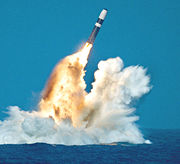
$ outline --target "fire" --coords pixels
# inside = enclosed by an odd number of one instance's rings
[[[65,119],[69,119],[72,123],[74,127],[79,126],[78,120],[78,116],[79,116],[84,106],[84,101],[85,97],[87,94],[85,90],[86,86],[84,79],[85,72],[84,69],[87,63],[88,57],[89,54],[92,47],[92,44],[86,43],[85,45],[80,51],[65,58],[57,64],[52,73],[42,94],[42,98],[40,101],[39,106],[42,116],[47,117],[52,117],[58,124],[61,120]]]

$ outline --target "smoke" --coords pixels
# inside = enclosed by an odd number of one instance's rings
[[[86,85],[83,79],[84,75],[84,68],[87,62],[87,58],[91,47],[87,50],[87,46],[85,51],[83,50],[73,55],[67,57],[56,66],[45,88],[40,104],[40,111],[27,112],[22,110],[16,106],[8,108],[9,112],[9,117],[4,121],[0,122],[0,144],[12,144],[33,143],[40,142],[54,144],[77,145],[108,143],[116,142],[143,143],[150,143],[150,140],[145,140],[135,123],[139,118],[135,114],[136,109],[132,107],[132,101],[138,99],[145,94],[149,92],[151,88],[149,87],[150,78],[146,74],[146,69],[140,66],[131,66],[123,69],[123,62],[119,57],[109,59],[105,61],[100,61],[98,65],[98,70],[94,73],[95,80],[92,84],[92,89],[90,93],[86,93],[85,90]],[[85,57],[82,61],[81,57]],[[83,56],[84,53],[88,55]]]

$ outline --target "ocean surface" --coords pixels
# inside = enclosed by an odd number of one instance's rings
[[[180,130],[157,130],[147,129],[143,131],[145,139],[149,139],[153,144],[141,144],[137,145],[126,143],[115,143],[107,145],[106,144],[98,145],[73,146],[57,145],[51,145],[43,143],[30,144],[14,145],[0,145],[0,163],[37,163],[41,164],[52,163],[83,163],[81,164],[90,163],[106,163],[137,164],[164,164],[169,163],[176,164],[180,164]]]

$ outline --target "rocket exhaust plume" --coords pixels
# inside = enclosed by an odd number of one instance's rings
[[[85,67],[88,61],[88,56],[92,47],[99,30],[107,13],[107,9],[103,9],[87,42],[82,49],[75,53],[66,57],[56,65],[42,93],[41,99],[39,103],[39,110],[30,112],[20,110],[20,108],[16,106],[8,108],[9,112],[9,117],[4,121],[0,122],[0,144],[14,144],[33,143],[40,142],[54,144],[77,145],[94,144],[118,142],[143,143],[150,143],[150,140],[145,140],[134,122],[139,118],[134,114],[135,108],[132,108],[131,102],[136,99],[149,92],[151,88],[149,85],[150,79],[146,74],[146,69],[140,66],[131,66],[124,68],[123,62],[119,57],[115,58],[111,58],[105,61],[100,61],[98,65],[98,69],[94,74],[94,80],[90,93],[85,92],[86,84],[84,80],[85,71]]]
[[[53,71],[43,92],[42,99],[40,102],[39,106],[41,111],[44,116],[48,116],[54,118],[57,123],[62,119],[67,119],[67,118],[71,120],[74,126],[77,126],[77,122],[76,119],[80,113],[84,106],[84,99],[87,93],[85,91],[86,86],[85,82],[83,78],[85,74],[85,73],[84,69],[87,63],[87,59],[90,51],[92,47],[92,44],[86,43],[84,47],[78,52],[72,55],[68,56],[57,64],[57,65]]]

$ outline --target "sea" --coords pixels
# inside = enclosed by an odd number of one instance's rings
[[[0,145],[0,164],[17,163],[23,163],[30,164],[34,163],[41,164],[49,164],[53,163],[57,164],[70,163],[74,164],[78,163],[83,164],[89,163],[90,164],[98,164],[110,163],[114,164],[118,163],[123,164],[180,164],[180,129],[176,130],[165,130],[143,129],[144,137],[152,142],[151,144],[140,144],[118,143],[107,144],[93,145],[85,145],[81,146],[73,145],[75,146],[57,145],[52,145],[44,143],[26,144],[16,144],[12,145],[8,144],[4,145]]]

